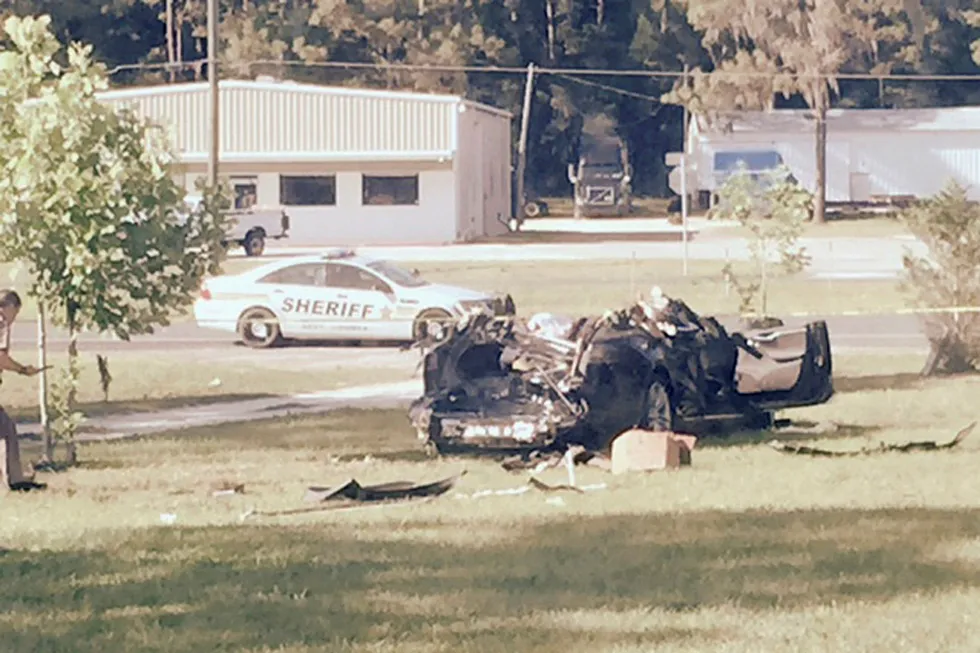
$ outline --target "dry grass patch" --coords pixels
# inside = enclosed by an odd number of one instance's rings
[[[488,460],[426,459],[402,410],[371,410],[259,423],[211,427],[135,441],[83,445],[83,468],[46,476],[48,492],[0,499],[1,639],[10,650],[53,651],[369,651],[734,651],[974,651],[980,642],[970,616],[980,596],[980,506],[975,485],[980,443],[975,437],[951,452],[831,460],[786,456],[760,444],[774,433],[700,444],[692,467],[678,472],[613,477],[594,469],[579,470],[580,484],[605,483],[605,488],[552,503],[541,493],[473,498],[479,489],[516,487],[524,481]],[[879,357],[839,358],[839,394],[829,405],[787,413],[794,418],[867,428],[864,434],[780,432],[778,438],[815,438],[827,446],[920,436],[943,439],[975,417],[976,378],[887,382],[888,375],[910,374],[922,361]],[[312,484],[440,478],[465,467],[469,472],[453,492],[430,503],[293,516],[240,518],[245,511],[300,507],[304,489]],[[211,497],[210,484],[219,481],[245,482],[246,495]],[[559,483],[564,474],[554,469],[543,480]],[[177,515],[173,526],[161,523],[163,513]]]

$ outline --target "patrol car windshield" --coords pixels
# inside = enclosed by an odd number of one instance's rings
[[[400,267],[386,261],[373,261],[367,264],[367,267],[379,273],[398,285],[405,287],[420,287],[428,285],[430,283],[417,275]]]

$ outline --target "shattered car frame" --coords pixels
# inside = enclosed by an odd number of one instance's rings
[[[558,337],[533,330],[518,315],[471,314],[445,332],[423,358],[424,393],[410,407],[409,416],[420,438],[442,452],[478,449],[512,453],[580,445],[593,450],[604,450],[615,436],[631,427],[697,433],[711,420],[769,416],[776,410],[825,403],[833,394],[831,349],[826,322],[814,321],[800,326],[729,333],[716,318],[700,316],[678,299],[665,299],[658,309],[642,300],[626,309],[576,320]]]

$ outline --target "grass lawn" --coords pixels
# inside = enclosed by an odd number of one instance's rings
[[[735,289],[728,289],[720,273],[722,261],[689,261],[689,276],[683,276],[681,261],[627,259],[586,261],[442,262],[421,262],[405,264],[418,269],[428,280],[467,286],[483,290],[508,291],[514,296],[519,312],[526,314],[541,311],[577,314],[594,314],[609,308],[621,308],[639,293],[647,293],[652,285],[660,285],[668,295],[682,298],[698,312],[710,314],[738,314],[739,300]],[[893,280],[840,281],[787,278],[774,281],[770,290],[770,311],[777,315],[795,312],[823,314],[849,310],[879,311],[884,312],[907,307],[906,299]]]
[[[720,272],[723,261],[689,260],[689,275],[685,278],[680,260],[601,259],[592,261],[406,262],[404,267],[417,268],[430,281],[451,283],[480,290],[510,292],[515,298],[519,311],[524,314],[540,311],[568,312],[575,314],[596,313],[611,307],[620,307],[640,293],[646,293],[652,285],[658,284],[670,295],[683,298],[697,311],[712,314],[738,314],[738,295],[727,287]],[[895,282],[886,280],[841,281],[789,278],[773,281],[770,294],[770,309],[776,314],[792,312],[833,313],[844,310],[887,311],[907,307],[906,299],[899,291]],[[236,260],[226,269],[229,273],[241,271],[264,261]],[[33,319],[33,307],[26,303],[21,322]],[[192,315],[177,316],[174,321],[192,320]]]
[[[980,433],[953,451],[832,460],[782,455],[762,443],[769,438],[813,439],[812,432],[784,432],[699,443],[690,469],[614,477],[595,469],[579,469],[579,484],[606,483],[606,488],[580,495],[525,494],[473,497],[473,492],[519,486],[524,480],[487,460],[425,459],[402,411],[374,410],[259,424],[213,427],[135,441],[85,444],[80,469],[42,476],[51,484],[45,493],[0,497],[0,639],[10,651],[316,652],[323,651],[571,652],[792,651],[980,651],[973,615],[980,598],[980,502],[976,490]],[[913,376],[919,357],[839,357],[837,396],[826,406],[788,412],[787,417],[839,425],[820,436],[827,446],[850,447],[879,440],[945,439],[974,418],[980,378],[921,381]],[[239,518],[245,511],[303,507],[302,495],[310,484],[433,479],[468,469],[457,489],[429,503],[282,517]],[[245,482],[247,494],[213,498],[210,485],[222,481]],[[562,483],[565,473],[552,469],[542,479]],[[172,526],[160,521],[165,512],[176,516]]]
[[[0,288],[12,288],[19,292],[23,301],[23,307],[18,319],[22,322],[35,320],[37,315],[37,308],[35,302],[26,293],[30,283],[30,275],[23,267],[9,263],[0,263]],[[225,261],[222,268],[225,274],[234,274],[244,271],[262,263],[268,262],[269,259],[260,259],[230,258]],[[192,315],[188,313],[174,313],[174,321],[183,321],[192,319]]]
[[[415,359],[408,353],[401,355],[380,352],[386,361],[378,365],[362,366],[350,353],[341,360],[329,350],[311,356],[308,351],[287,350],[263,352],[222,351],[214,351],[166,353],[108,352],[109,369],[113,379],[110,385],[109,403],[104,401],[94,353],[82,351],[82,387],[78,398],[81,411],[91,417],[115,413],[147,411],[325,390],[355,385],[410,378]],[[38,380],[9,373],[4,376],[0,400],[13,418],[20,420],[37,420]],[[68,363],[63,355],[48,358],[56,372]],[[21,355],[21,361],[30,361],[30,355]],[[366,349],[365,356],[378,350]],[[221,384],[211,385],[217,379]]]

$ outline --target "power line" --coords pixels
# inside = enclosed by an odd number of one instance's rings
[[[599,83],[564,74],[552,74],[559,79],[564,79],[584,85],[593,87],[615,93],[625,96],[648,101],[658,105],[662,103],[660,97],[650,96],[617,87]]]
[[[381,72],[392,71],[442,73],[470,73],[512,75],[526,75],[527,68],[512,66],[488,66],[428,64],[317,61],[261,60],[235,62],[234,67],[245,66],[249,68],[259,65],[335,69],[367,69]],[[766,79],[788,76],[799,79],[821,79],[887,81],[944,81],[957,82],[980,81],[980,74],[884,73],[795,73],[783,71],[770,72],[748,71],[700,71],[696,69],[686,75],[691,78],[700,73],[719,78],[743,78]],[[535,67],[535,73],[541,75],[559,75],[569,77],[593,76],[677,79],[685,77],[684,71],[633,69],[606,69]],[[128,70],[147,70],[164,69],[175,70],[198,67],[206,63],[206,58],[175,63],[121,64],[109,70],[109,75]]]

